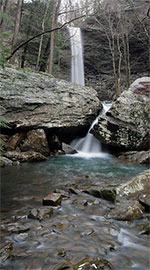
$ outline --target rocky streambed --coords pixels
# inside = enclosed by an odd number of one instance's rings
[[[106,114],[99,118],[98,122],[91,130],[95,137],[111,148],[119,159],[105,152],[98,158],[81,158],[78,154],[72,155],[63,155],[69,152],[75,153],[67,144],[77,137],[83,137],[87,132],[90,125],[102,107],[95,90],[87,87],[83,87],[63,81],[42,73],[37,73],[27,70],[22,71],[11,68],[0,70],[0,87],[1,121],[3,134],[0,139],[3,144],[3,155],[1,159],[2,172],[1,213],[1,237],[0,262],[1,268],[5,270],[15,270],[82,269],[111,269],[120,270],[131,269],[148,270],[150,265],[149,258],[149,213],[150,203],[149,140],[149,78],[143,78],[133,84],[128,91],[124,91]],[[4,126],[6,120],[9,124],[9,129]]]
[[[9,270],[26,269],[45,269],[119,269],[149,269],[149,217],[148,210],[150,206],[148,193],[149,187],[150,173],[147,165],[136,165],[120,162],[108,154],[102,158],[92,158],[86,159],[78,157],[76,156],[63,156],[51,158],[43,163],[22,163],[19,167],[11,166],[3,168],[2,181],[2,201],[1,238],[1,247],[0,252],[1,268]]]

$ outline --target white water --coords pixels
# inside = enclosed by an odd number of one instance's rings
[[[81,32],[80,28],[76,27],[69,27],[70,40],[71,44],[71,51],[72,55],[71,66],[71,81],[74,83],[84,86],[84,73],[83,52],[83,48]],[[78,151],[78,154],[75,156],[90,157],[104,157],[109,156],[105,153],[102,153],[101,145],[100,141],[95,138],[90,132],[90,131],[93,127],[98,121],[98,120],[99,115],[94,121],[91,126],[87,134],[84,138],[80,138],[73,140],[72,144],[70,145]],[[111,105],[112,104],[103,103],[103,109],[101,115],[103,115],[107,112]]]
[[[89,129],[88,133],[87,134],[84,138],[80,138],[76,139],[71,142],[71,146],[78,151],[78,154],[75,156],[88,157],[106,157],[109,155],[106,153],[102,152],[101,145],[100,141],[95,138],[90,132],[94,125],[98,123],[98,121],[99,115],[93,122]],[[104,101],[103,105],[103,109],[100,115],[105,115],[107,111],[108,111],[111,106],[111,103],[105,103]]]
[[[68,28],[69,30],[71,46],[72,59],[71,62],[71,81],[74,83],[79,84],[83,86],[85,85],[84,78],[84,71],[83,54],[83,46],[82,42],[81,29],[77,27],[70,27]]]

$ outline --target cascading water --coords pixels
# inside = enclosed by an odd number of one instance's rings
[[[69,29],[71,48],[72,57],[71,64],[71,81],[74,83],[79,84],[83,86],[84,86],[85,82],[84,81],[84,72],[83,55],[83,47],[82,40],[81,29],[77,27],[71,27],[67,28]]]
[[[77,27],[71,27],[67,28],[69,29],[71,48],[72,57],[71,64],[71,81],[74,83],[84,86],[84,74],[83,53],[83,47],[82,40],[81,29]],[[89,156],[97,156],[102,154],[101,151],[101,143],[89,132],[98,121],[98,117],[97,117],[92,124],[85,138],[75,139],[71,144],[71,146],[75,148],[79,153],[80,155]],[[110,104],[105,104],[104,102],[103,107],[102,115],[103,113],[104,115],[109,108],[110,108]]]
[[[77,150],[79,155],[81,156],[90,157],[106,156],[106,153],[102,153],[101,145],[100,141],[95,138],[90,132],[91,130],[98,121],[99,115],[93,122],[91,125],[87,134],[84,138],[80,138],[76,139],[71,142],[71,146]],[[99,114],[104,116],[111,106],[111,103],[107,103],[103,102],[103,109],[101,113]]]

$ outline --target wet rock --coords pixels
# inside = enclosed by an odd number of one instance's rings
[[[149,150],[149,133],[150,129],[149,122],[150,108],[149,104],[150,100],[150,95],[145,94],[145,86],[150,94],[150,77],[144,77],[139,80],[134,82],[134,86],[135,84],[138,88],[138,85],[144,82],[145,83],[144,87],[143,92],[138,92],[132,91],[133,83],[129,90],[123,92],[112,106],[107,113],[105,117],[100,117],[97,124],[96,124],[91,131],[96,137],[104,143],[109,145],[135,151]]]
[[[62,199],[62,195],[59,193],[52,193],[50,194],[44,198],[43,199],[43,205],[52,206],[59,206],[61,203]]]
[[[36,219],[40,221],[51,218],[51,217],[53,214],[53,208],[49,207],[41,207],[37,209],[35,208],[33,208],[33,209],[29,211],[28,218],[32,219]]]
[[[109,218],[117,220],[121,220],[125,221],[136,220],[143,218],[143,212],[142,210],[144,209],[140,204],[138,201],[128,200],[122,200],[116,204],[113,209],[111,209],[107,216]]]
[[[33,151],[22,152],[14,151],[9,151],[4,154],[5,156],[13,161],[17,161],[24,162],[29,161],[27,162],[38,161],[43,161],[47,160],[47,158],[41,154]]]
[[[143,234],[150,235],[150,224],[141,224],[138,226],[139,232],[139,234]]]
[[[85,258],[80,261],[76,264],[75,265],[70,263],[65,263],[61,265],[61,266],[56,269],[58,270],[63,269],[67,269],[74,270],[72,269],[85,270],[96,270],[94,269],[101,270],[108,270],[113,269],[113,268],[110,262],[105,259],[98,257],[99,258],[95,258],[88,256],[85,257]]]
[[[25,152],[28,151],[34,151],[42,154],[46,156],[50,155],[49,154],[49,148],[45,133],[43,129],[35,129],[37,130],[32,130],[28,132],[27,133],[25,138],[23,142],[20,147],[21,151]]]
[[[59,189],[56,189],[55,188],[54,193],[58,193],[61,194],[62,198],[66,198],[66,199],[70,197],[70,195],[68,191],[63,190]]]
[[[126,197],[130,198],[134,198],[138,199],[139,195],[144,194],[150,194],[150,170],[147,170],[135,176],[129,181],[123,184],[122,184],[116,188],[116,194],[120,197],[126,196]]]
[[[16,234],[24,233],[30,230],[30,226],[26,224],[27,225],[23,225],[18,223],[12,223],[8,224],[2,224],[0,228],[1,228],[2,231],[6,231],[10,233],[18,233]]]
[[[73,154],[77,153],[77,151],[69,145],[65,143],[62,143],[62,149],[65,153],[66,154]]]
[[[64,249],[62,249],[58,251],[57,256],[60,257],[65,257],[67,253],[66,252]]]
[[[89,261],[85,261],[84,263],[84,261],[80,264],[78,265],[78,269],[83,270],[96,270],[94,269],[101,270],[106,270],[113,269],[112,265],[111,264],[110,262],[105,259],[101,258],[92,258],[92,257],[87,260]]]
[[[14,241],[19,243],[22,242],[26,241],[28,237],[28,233],[21,233],[16,235],[13,237],[13,239]]]
[[[121,153],[119,154],[118,158],[124,160],[126,160],[132,162],[143,164],[149,164],[150,162],[150,150],[146,151],[132,151]]]
[[[9,159],[3,156],[0,156],[0,167],[10,166],[14,165],[13,164],[12,160]]]
[[[10,256],[11,252],[13,249],[13,243],[11,242],[7,242],[5,243],[1,243],[0,246],[0,263],[2,263],[6,261]]]
[[[110,201],[110,202],[114,202],[116,198],[116,190],[113,188],[104,189],[99,187],[95,188],[97,189],[91,188],[87,190],[82,190],[85,192],[89,194],[98,198],[99,198]]]
[[[143,206],[145,209],[145,211],[150,211],[150,194],[143,194],[139,196],[139,201],[142,206],[143,204]]]

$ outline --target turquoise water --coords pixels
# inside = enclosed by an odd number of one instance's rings
[[[78,181],[81,185],[83,181],[92,183],[97,182],[107,182],[108,185],[112,181],[119,183],[123,179],[128,179],[133,176],[148,168],[148,166],[144,165],[124,163],[118,160],[110,155],[105,154],[100,158],[84,158],[78,155],[62,156],[50,158],[46,162],[34,163],[23,163],[19,166],[15,166],[2,168],[1,181],[1,196],[2,208],[8,206],[13,206],[13,198],[19,196],[24,196],[35,195],[39,194],[43,195],[48,192],[50,192],[56,188],[60,188],[67,184],[70,184],[80,177]]]
[[[111,203],[94,197],[82,192],[77,195],[71,194],[63,200],[61,207],[54,209],[54,215],[50,219],[40,222],[26,218],[30,209],[42,207],[42,198],[56,189],[67,191],[69,187],[77,187],[78,190],[82,189],[82,185],[88,187],[94,184],[116,185],[128,180],[133,176],[147,169],[149,166],[125,163],[108,154],[102,154],[97,157],[83,157],[80,152],[80,155],[67,156],[62,156],[50,158],[45,162],[35,163],[23,163],[18,166],[14,166],[2,168],[1,173],[1,223],[11,228],[17,224],[26,225],[30,225],[30,230],[26,233],[17,234],[10,231],[1,232],[1,239],[5,244],[9,239],[13,244],[13,258],[8,259],[3,265],[1,269],[8,270],[35,270],[39,269],[44,270],[56,270],[60,269],[60,265],[69,261],[73,263],[87,256],[100,257],[107,259],[111,262],[115,270],[125,270],[130,269],[145,270],[149,270],[149,247],[148,236],[140,236],[138,230],[138,221],[129,222],[120,222],[113,220],[105,219],[105,213],[112,205]],[[64,252],[64,256],[59,256],[60,252]],[[114,246],[114,250],[110,251],[112,246]]]

